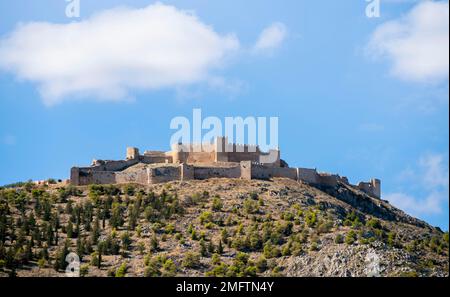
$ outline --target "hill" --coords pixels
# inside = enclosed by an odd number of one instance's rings
[[[26,184],[0,190],[0,275],[37,276],[65,276],[65,256],[74,251],[81,259],[81,276],[339,276],[449,276],[448,244],[448,234],[406,214],[385,201],[371,197],[356,188],[343,184],[330,188],[325,187],[317,188],[289,179],[276,179],[269,181],[222,178],[181,182],[177,181],[149,186],[133,185],[95,185],[78,187],[57,185],[41,186]]]

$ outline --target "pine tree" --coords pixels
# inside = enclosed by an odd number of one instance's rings
[[[67,238],[73,238],[73,225],[71,221],[69,221],[66,228]]]
[[[202,239],[204,238],[200,239],[200,254],[204,257],[208,256],[207,255],[207,251],[204,239]]]
[[[97,250],[98,248],[98,269],[100,269],[101,268],[102,256],[104,254],[105,250],[105,244],[104,242],[100,242],[98,245]]]
[[[223,254],[223,249],[222,242],[219,238],[219,245],[218,243],[217,253],[219,254]]]
[[[150,245],[151,246],[151,250],[153,251],[157,251],[158,249],[158,243],[157,238],[155,233],[153,233],[153,234]]]
[[[91,232],[91,238],[92,244],[96,245],[98,241],[99,235],[100,237],[100,233],[99,220],[97,215],[94,222],[94,225]]]
[[[25,262],[29,262],[29,261],[33,260],[34,256],[33,255],[33,249],[32,251],[33,244],[32,239],[30,239],[27,244],[25,251]]]

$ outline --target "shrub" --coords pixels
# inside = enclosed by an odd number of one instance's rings
[[[245,199],[243,206],[245,213],[250,214],[254,214],[258,212],[259,211],[257,202],[249,198]]]
[[[199,243],[200,245],[200,252],[201,256],[206,257],[207,255],[207,251],[204,239],[202,238]]]
[[[121,235],[122,246],[124,250],[128,250],[129,247],[132,241],[131,240],[130,236],[128,232],[126,232]]]
[[[212,256],[212,261],[211,259],[212,264],[216,265],[220,264],[220,255],[218,253],[214,253]]]
[[[246,253],[242,252],[238,252],[236,256],[236,261],[241,262],[244,264],[248,264],[247,263],[249,259],[249,255]]]
[[[377,229],[381,229],[382,226],[381,225],[380,221],[377,219],[373,218],[371,219],[366,222],[366,226],[372,228]]]
[[[132,185],[125,185],[123,189],[124,193],[129,196],[134,196],[135,192],[135,187]]]
[[[91,255],[91,259],[90,264],[93,266],[99,266],[99,256],[98,252],[93,252]]]
[[[347,234],[345,239],[345,243],[349,245],[353,244],[356,241],[357,237],[356,233],[352,230],[350,230]]]
[[[125,277],[126,272],[127,270],[127,266],[125,262],[123,263],[122,263],[116,271],[115,276],[116,277]]]
[[[272,258],[279,257],[281,253],[279,248],[275,246],[269,241],[267,241],[264,246],[263,251],[264,256],[268,259]]]
[[[160,266],[161,266],[159,261],[157,259],[151,258],[147,258],[148,262],[147,261],[147,266],[144,272],[144,276],[147,277],[156,277],[161,275]]]
[[[42,258],[38,260],[38,264],[39,268],[44,268],[46,264],[46,259],[44,258]]]
[[[317,220],[317,216],[316,212],[312,211],[308,211],[306,214],[305,219],[305,221],[308,227],[312,227],[316,224]]]
[[[287,221],[293,221],[295,217],[293,213],[289,212],[285,212],[282,214],[282,218]]]
[[[387,242],[388,245],[392,247],[396,244],[395,240],[396,238],[396,234],[392,231],[388,233]]]
[[[258,200],[258,194],[256,192],[252,192],[249,194],[249,198],[253,200]]]
[[[261,273],[262,273],[267,270],[267,261],[265,257],[264,256],[260,256],[257,260],[255,264],[258,272]]]
[[[223,204],[220,198],[221,197],[215,196],[217,197],[214,197],[212,206],[212,210],[217,212],[222,210],[223,206]]]
[[[334,242],[337,244],[342,244],[344,242],[344,238],[342,234],[337,234],[335,237]]]
[[[300,256],[303,251],[303,249],[301,243],[297,242],[293,242],[291,246],[291,254],[295,256]]]
[[[283,245],[281,251],[282,256],[289,256],[291,254],[291,250],[290,247],[291,249],[290,243],[287,243]]]
[[[139,242],[137,246],[137,248],[141,255],[143,255],[145,252],[145,244],[143,242]]]
[[[210,222],[208,222],[204,225],[206,229],[213,229],[214,227],[214,223]]]
[[[210,277],[211,276],[219,277],[223,277],[227,276],[228,267],[226,264],[222,263],[218,264],[220,265],[217,265],[211,270],[207,272],[206,271],[206,276]]]
[[[254,265],[246,267],[244,271],[244,275],[250,277],[255,277],[256,275],[257,269]]]
[[[317,233],[320,234],[325,233],[329,233],[333,227],[333,222],[329,221],[325,222],[323,222],[318,225],[317,229]]]
[[[174,261],[170,259],[166,260],[162,268],[163,268],[163,271],[162,276],[168,277],[172,277],[176,275],[176,267]]]
[[[187,252],[184,257],[182,261],[182,266],[188,268],[194,268],[199,266],[200,264],[200,256],[198,253],[188,252]]]
[[[152,236],[150,244],[152,252],[153,251],[157,251],[158,249],[158,241],[155,233],[153,233],[153,236]]]
[[[86,265],[81,265],[80,268],[80,277],[84,277],[88,275],[89,271],[89,266],[85,264]]]
[[[201,213],[199,217],[200,223],[203,224],[207,222],[211,222],[212,220],[212,213],[208,211],[205,211]]]
[[[175,232],[176,231],[175,228],[174,224],[171,223],[169,224],[165,227],[165,231],[167,234],[171,234]]]

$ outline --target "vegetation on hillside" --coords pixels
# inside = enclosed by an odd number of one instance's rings
[[[341,249],[364,246],[385,250],[400,250],[414,257],[401,272],[389,271],[388,275],[433,275],[437,269],[448,276],[448,257],[449,235],[434,229],[415,229],[417,233],[403,232],[399,224],[382,220],[349,207],[345,208],[317,202],[308,195],[291,198],[289,192],[283,197],[275,197],[271,191],[257,191],[262,185],[256,185],[246,193],[235,193],[225,187],[221,188],[185,192],[186,183],[172,183],[148,188],[132,185],[94,185],[87,187],[59,186],[38,186],[26,183],[0,189],[0,274],[14,276],[63,274],[67,265],[66,256],[73,251],[81,259],[80,276],[106,276],[119,277],[134,275],[153,277],[158,276],[194,275],[215,276],[239,276],[286,275],[285,260],[308,256],[313,257],[326,247],[331,246]],[[195,181],[192,188],[201,189],[202,181]],[[313,189],[308,186],[300,185],[306,190]]]

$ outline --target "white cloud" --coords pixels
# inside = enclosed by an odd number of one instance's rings
[[[254,51],[257,52],[266,51],[270,51],[277,48],[282,44],[285,39],[287,35],[287,31],[286,27],[283,23],[277,22],[271,25],[263,30],[260,35],[254,47]]]
[[[417,199],[414,197],[407,194],[401,193],[393,193],[385,195],[384,199],[388,200],[391,204],[413,215],[421,215],[425,214],[427,215],[434,214],[438,214],[442,212],[441,204],[442,196],[438,193],[432,193],[423,199]]]
[[[440,154],[427,154],[419,159],[417,171],[409,167],[399,175],[402,181],[410,184],[409,187],[412,188],[418,185],[424,194],[422,197],[417,197],[401,192],[395,192],[384,195],[384,199],[388,200],[392,204],[413,215],[434,214],[440,214],[448,203],[449,191],[449,171],[448,164],[445,160],[444,156]]]
[[[0,41],[0,68],[13,73],[20,79],[37,83],[45,103],[49,105],[59,103],[71,96],[80,97],[92,97],[105,100],[118,100],[127,98],[131,89],[153,90],[168,87],[178,87],[207,81],[215,77],[213,70],[224,66],[228,57],[240,48],[238,39],[232,35],[221,35],[203,23],[192,13],[179,10],[174,7],[161,4],[154,4],[141,9],[119,8],[104,11],[84,21],[66,24],[56,24],[44,22],[33,22],[20,25],[8,36]]]
[[[423,177],[423,181],[424,185],[433,189],[440,187],[449,188],[449,171],[444,159],[444,156],[440,154],[428,154],[421,158],[419,162],[420,166],[424,169]]]
[[[368,51],[372,56],[388,58],[392,63],[391,73],[396,77],[408,81],[425,82],[438,82],[448,79],[449,57],[449,6],[448,2],[423,1],[419,3],[406,15],[398,19],[386,22],[377,27],[371,38],[368,47]]]

